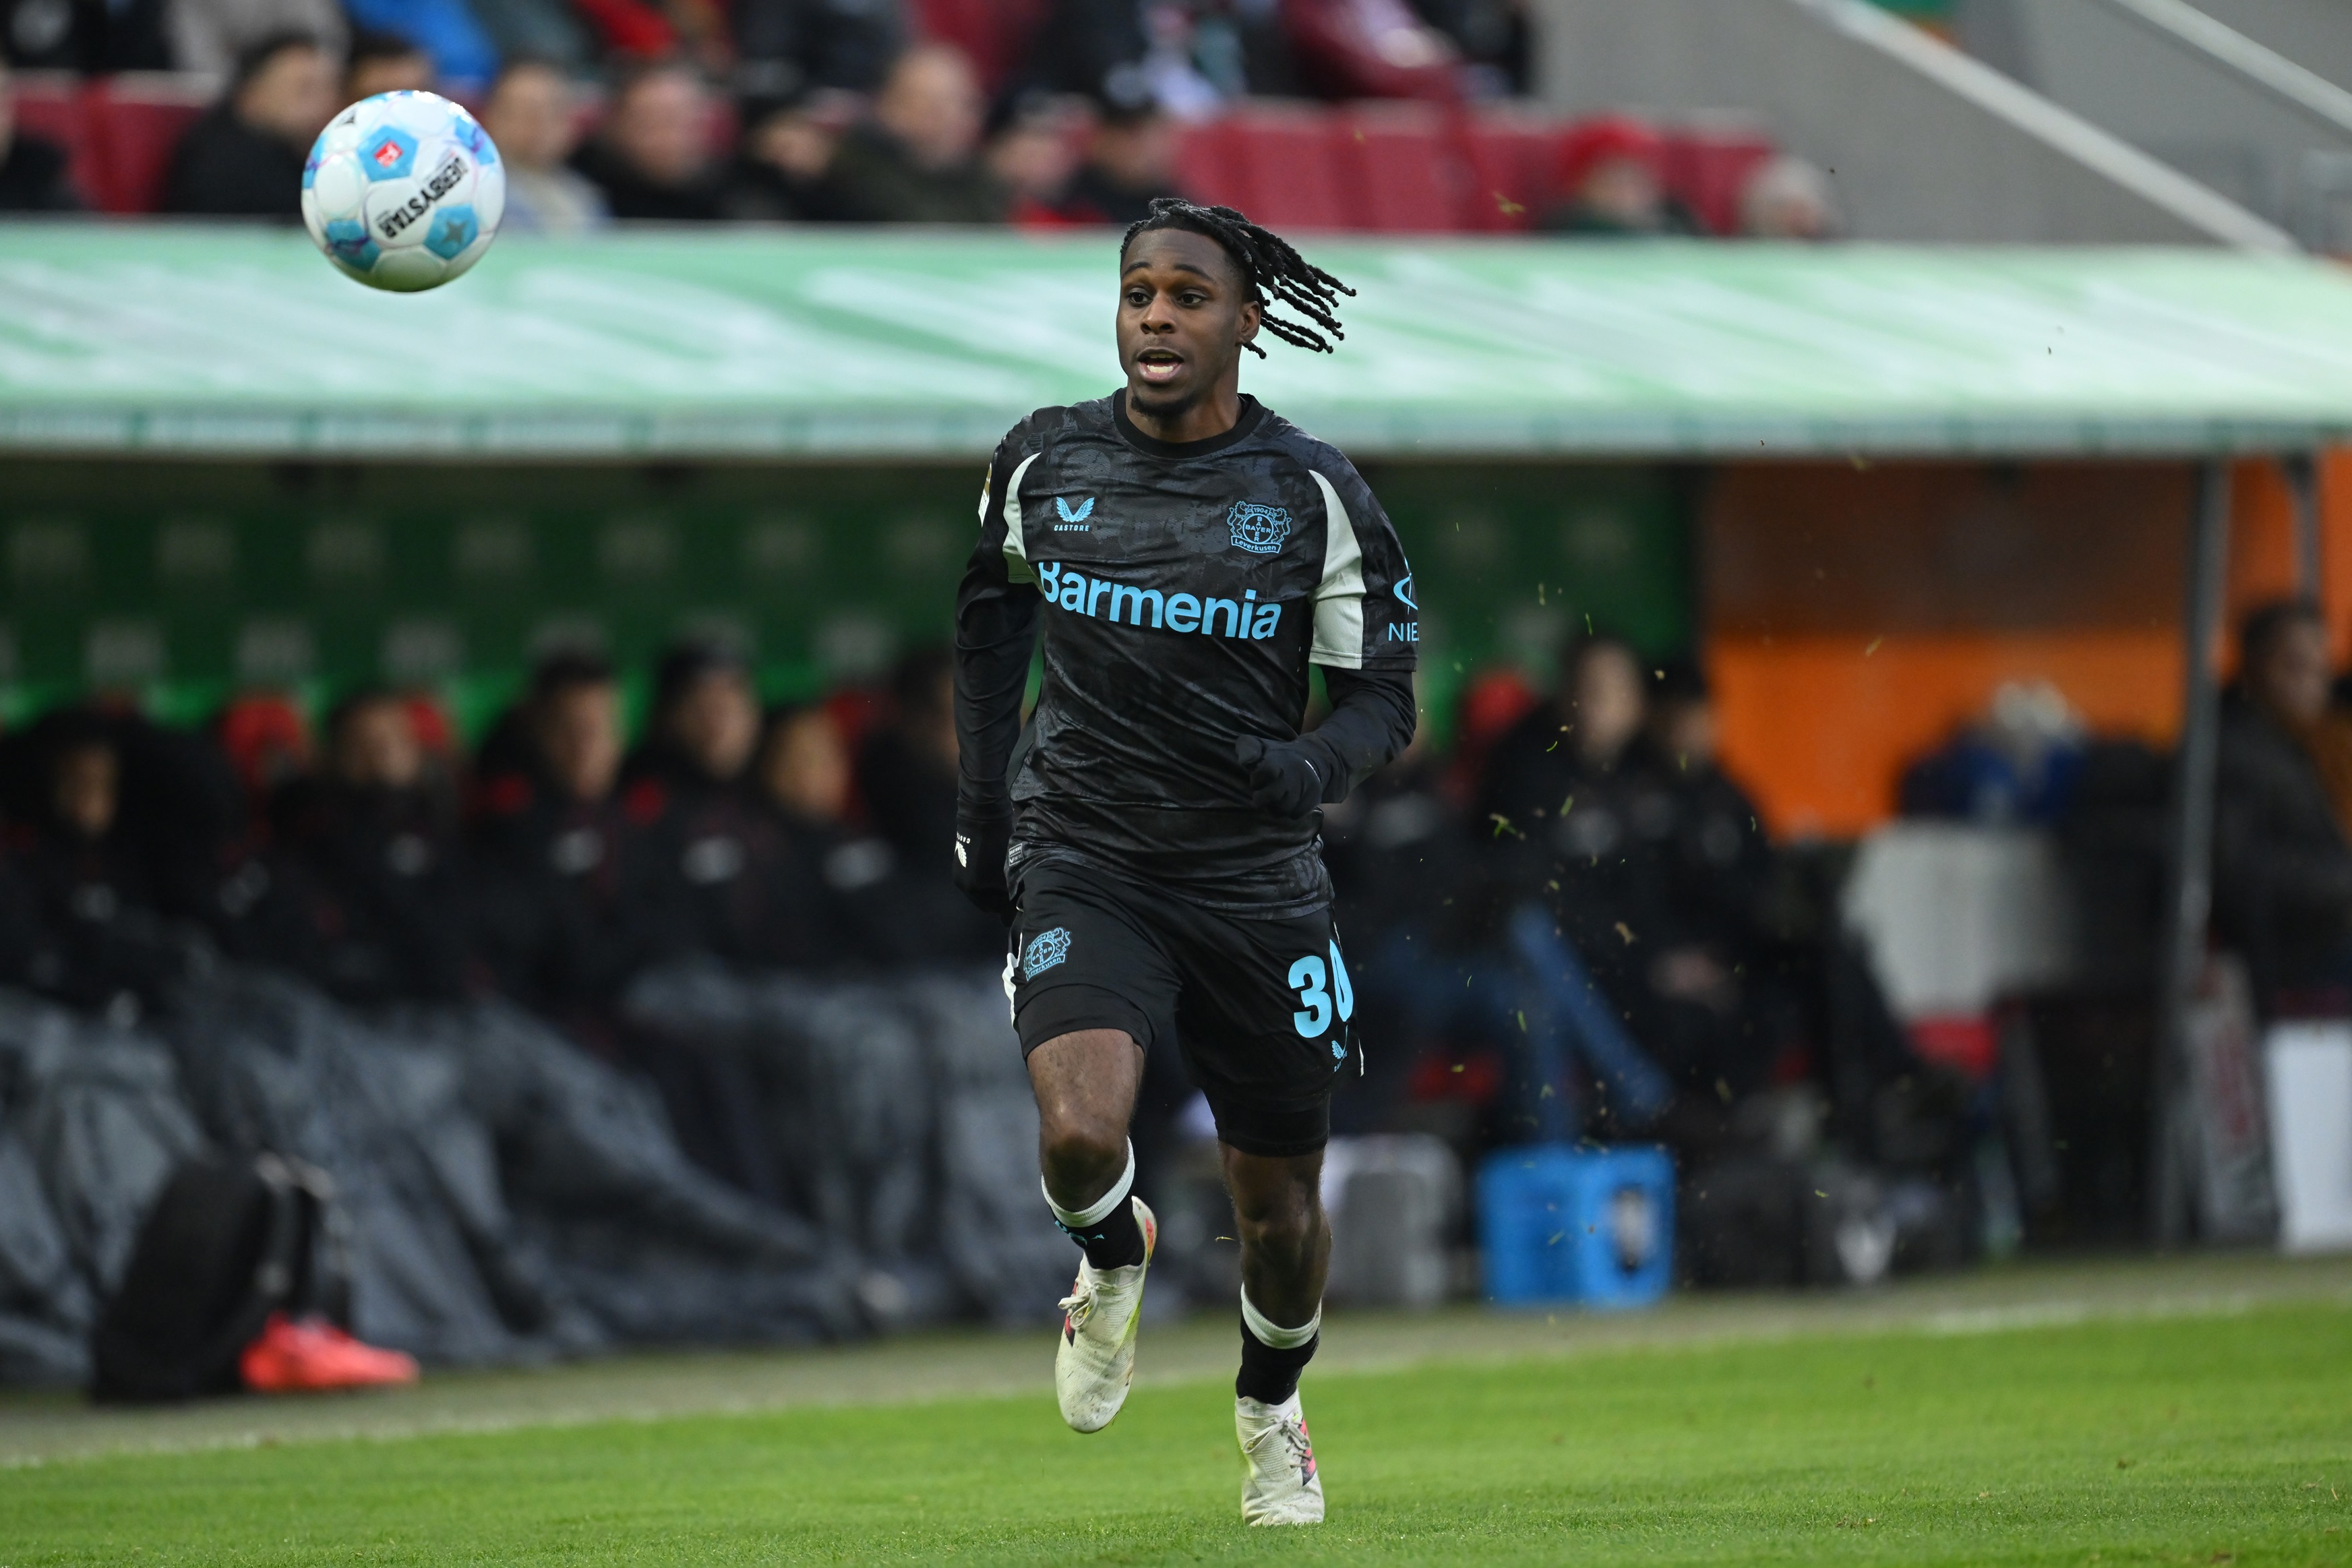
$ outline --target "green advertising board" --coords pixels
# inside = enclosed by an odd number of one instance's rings
[[[320,701],[353,683],[381,679],[443,690],[471,731],[513,690],[532,651],[559,642],[596,644],[639,671],[665,640],[684,632],[718,633],[751,649],[771,697],[805,696],[836,681],[874,679],[899,650],[949,635],[954,586],[972,539],[981,465],[513,464],[0,461],[0,721],[91,688],[138,692],[163,715],[196,721],[236,688],[286,689]],[[1589,615],[1664,652],[1688,637],[1684,513],[1676,485],[1657,468],[1504,464],[1368,464],[1407,542],[1422,585],[1431,708],[1440,713],[1459,674],[1493,657],[1535,666]]]

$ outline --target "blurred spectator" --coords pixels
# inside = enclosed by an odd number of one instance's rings
[[[2317,605],[2304,600],[2271,604],[2249,615],[2241,630],[2241,679],[2225,701],[2220,742],[2212,908],[2217,935],[2248,962],[2259,1008],[2268,1015],[2294,993],[2326,992],[2334,1011],[2345,1010],[2352,968],[2352,854],[2316,753],[2327,718],[2330,677],[2326,621]]]
[[[378,91],[432,89],[436,76],[453,89],[478,89],[496,76],[499,50],[465,0],[344,0],[355,27],[348,82],[352,100]]]
[[[277,843],[307,879],[320,932],[318,979],[344,1000],[362,1003],[457,1000],[467,993],[472,911],[449,782],[435,771],[420,741],[405,698],[374,688],[346,698],[328,719],[324,771],[288,784],[272,803]]]
[[[1937,749],[1910,764],[1901,778],[1898,799],[1904,815],[1955,817],[1985,822],[2056,822],[2066,817],[2087,753],[2087,728],[2055,686],[2046,681],[2011,681],[1997,689],[1988,715],[1967,725]]]
[[[164,186],[163,209],[171,213],[267,216],[290,222],[299,220],[302,166],[310,146],[338,107],[334,63],[313,38],[286,33],[261,42],[245,55],[224,98],[193,125],[175,151]]]
[[[1176,125],[1170,116],[1153,107],[1108,110],[1099,120],[1089,141],[1086,156],[1062,204],[1062,210],[1072,221],[1128,226],[1147,216],[1151,198],[1180,194],[1175,175],[1177,147]]]
[[[891,719],[869,733],[857,761],[857,775],[873,826],[904,857],[939,859],[940,846],[954,843],[954,794],[959,747],[953,722],[951,660],[944,647],[927,647],[904,655],[891,674]]]
[[[1699,224],[1667,194],[1664,181],[1664,144],[1658,132],[1643,123],[1622,118],[1606,118],[1578,128],[1562,145],[1559,186],[1569,194],[1562,205],[1543,217],[1541,227],[1551,232],[1581,237],[1634,237],[1699,233]]]
[[[1212,113],[1223,101],[1253,93],[1287,97],[1297,91],[1278,0],[1145,0],[1137,4],[1101,4],[1095,0],[1053,0],[1033,36],[1020,83],[1024,89],[1085,95],[1121,113],[1154,107],[1190,119]]]
[[[1028,226],[1056,226],[1071,221],[1062,210],[1078,163],[1078,126],[1067,103],[1050,100],[1020,106],[990,141],[983,162],[1010,196],[1007,216],[1013,223]]]
[[[506,66],[526,60],[541,62],[573,75],[584,73],[594,62],[595,53],[585,20],[566,0],[469,0],[470,6]]]
[[[720,183],[709,149],[713,106],[700,74],[677,63],[658,63],[636,69],[617,86],[602,132],[574,156],[575,168],[602,189],[614,217],[628,219],[708,221],[722,216]]]
[[[167,70],[174,67],[168,46],[163,0],[124,0],[119,4],[100,4],[93,0],[0,0],[0,58],[21,68],[100,74],[126,70]]]
[[[614,1049],[605,1021],[610,1004],[639,968],[674,950],[684,933],[656,829],[664,808],[657,786],[616,793],[622,750],[617,684],[610,666],[589,654],[556,653],[541,661],[526,700],[507,723],[514,765],[485,764],[474,835],[484,872],[481,952],[508,993],[560,1017],[601,1049]]]
[[[1003,923],[962,902],[951,886],[949,855],[940,847],[953,844],[959,747],[952,717],[952,661],[943,646],[916,649],[900,659],[891,678],[892,711],[889,721],[870,732],[857,756],[856,777],[873,829],[895,850],[899,868],[888,894],[901,905],[894,956],[911,959],[977,959],[1002,952]]]
[[[400,90],[431,90],[436,83],[436,61],[430,53],[401,34],[362,29],[354,36],[345,58],[342,94],[344,106],[380,93]]]
[[[893,66],[875,103],[871,120],[848,132],[833,160],[824,183],[831,209],[848,221],[895,223],[993,224],[1003,221],[1007,194],[976,157],[983,124],[983,99],[970,63],[959,50],[941,44],[922,44],[907,50]]]
[[[338,0],[164,0],[164,21],[174,68],[226,81],[247,50],[268,38],[291,34],[313,38],[330,57],[343,57],[347,48],[351,26]]]
[[[739,0],[734,8],[734,42],[739,59],[734,80],[740,95],[766,101],[793,100],[814,89],[831,89],[868,94],[879,87],[902,47],[906,27],[898,0]]]
[[[844,131],[858,113],[856,99],[845,92],[828,90],[804,93],[782,100],[747,100],[744,106],[746,124],[728,184],[725,205],[729,217],[751,221],[814,221],[832,217],[824,182]]]
[[[82,205],[68,178],[68,158],[63,151],[46,140],[25,132],[16,123],[12,86],[6,65],[0,61],[0,212],[67,212],[79,210]]]
[[[295,700],[280,693],[253,692],[233,699],[215,715],[209,727],[213,740],[234,770],[249,800],[259,804],[282,785],[310,772],[313,750],[308,722]]]
[[[1717,720],[1711,693],[1696,666],[1677,662],[1655,672],[1639,775],[1630,794],[1630,826],[1643,853],[1660,860],[1660,924],[1647,938],[1651,954],[1640,972],[1646,994],[1635,1010],[1638,1034],[1684,1089],[1737,1100],[1764,1086],[1781,1029],[1759,1019],[1756,986],[1773,872],[1772,854],[1754,804],[1717,763]]]
[[[610,217],[601,191],[567,163],[578,142],[574,89],[569,79],[551,65],[536,59],[511,60],[495,82],[484,110],[483,122],[506,165],[506,206],[502,228],[518,233],[574,234],[603,226]]]
[[[1827,172],[1805,159],[1782,153],[1762,162],[1746,177],[1739,194],[1739,232],[1747,238],[1816,241],[1838,238],[1843,228]]]
[[[1633,810],[1640,789],[1635,746],[1646,720],[1645,674],[1631,645],[1606,634],[1583,637],[1570,647],[1552,700],[1532,710],[1495,746],[1474,824],[1516,868],[1519,885],[1531,894],[1540,889],[1559,915],[1560,929],[1595,974],[1624,1007],[1666,923],[1657,865],[1637,839]]]
[[[660,851],[667,859],[677,907],[691,918],[691,945],[728,960],[755,963],[761,956],[767,890],[759,873],[768,831],[750,776],[762,721],[747,668],[739,655],[718,644],[693,640],[673,647],[659,662],[647,739],[629,759],[623,775],[633,795],[650,811],[646,784],[659,792],[665,834]]]
[[[63,713],[46,724],[39,742],[38,784],[42,793],[37,815],[12,833],[10,846],[43,939],[30,964],[30,977],[38,987],[77,1005],[118,1008],[149,999],[187,971],[193,952],[188,937],[163,921],[160,899],[140,846],[122,820],[123,758],[109,725],[92,714]]]
[[[1414,9],[1429,25],[1447,36],[1465,62],[1462,74],[1466,97],[1491,99],[1525,93],[1529,86],[1529,29],[1524,0],[1414,0]]]
[[[755,766],[758,794],[772,826],[768,855],[760,868],[768,915],[761,957],[786,968],[822,968],[847,961],[889,953],[895,945],[888,886],[898,867],[897,852],[881,838],[852,833],[847,825],[854,784],[851,757],[838,726],[822,703],[781,707],[769,719]]]
[[[638,65],[674,57],[678,47],[677,34],[664,12],[646,0],[573,0],[574,10],[593,33],[593,52]]]
[[[1282,12],[1298,76],[1310,91],[1329,99],[1374,98],[1451,99],[1458,94],[1459,57],[1448,37],[1422,22],[1402,0],[1283,0]]]

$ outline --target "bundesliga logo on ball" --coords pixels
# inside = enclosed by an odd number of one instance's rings
[[[489,137],[466,109],[429,91],[401,90],[370,97],[343,110],[321,132],[305,163],[300,205],[306,226],[320,247],[343,273],[372,287],[396,291],[420,291],[450,280],[470,268],[489,247],[503,213],[505,169]]]

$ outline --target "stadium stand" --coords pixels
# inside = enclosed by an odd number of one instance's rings
[[[95,209],[114,214],[142,214],[156,210],[165,173],[178,141],[212,99],[211,86],[202,79],[166,73],[130,73],[85,79],[62,72],[26,72],[14,79],[17,116],[26,128],[68,150],[71,177]]]
[[[1184,128],[1178,170],[1185,190],[1199,198],[1237,206],[1278,227],[1391,233],[1507,232],[1527,229],[1559,198],[1563,153],[1586,121],[1510,102],[1468,108],[1424,101],[1374,100],[1336,105],[1249,100],[1217,118]],[[154,211],[173,147],[208,101],[206,84],[197,78],[142,72],[84,80],[65,73],[28,72],[16,79],[17,111],[26,127],[68,151],[73,180],[95,209],[123,216]],[[1737,232],[1740,184],[1775,151],[1768,136],[1735,121],[1662,128],[1669,191],[1716,236]],[[994,0],[931,0],[925,26],[959,42],[984,32],[971,18],[1003,18]],[[984,79],[1008,69],[1002,47],[973,58]],[[713,137],[731,137],[735,118],[721,114]]]

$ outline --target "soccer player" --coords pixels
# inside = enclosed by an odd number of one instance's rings
[[[1418,630],[1410,570],[1390,522],[1349,460],[1238,391],[1240,357],[1263,332],[1314,352],[1330,352],[1342,284],[1238,212],[1161,197],[1122,240],[1116,332],[1126,387],[1101,401],[1035,411],[996,450],[981,502],[982,533],[957,597],[956,713],[961,750],[955,876],[966,893],[1012,923],[1005,983],[1041,1114],[1042,1184],[1055,1220],[1084,1251],[1056,1351],[1056,1387],[1064,1417],[1080,1433],[1107,1426],[1126,1397],[1156,1222],[1136,1196],[1129,1130],[1148,1047],[1170,1031],[1214,1116],[1242,1248],[1242,1348],[1235,1427],[1246,1461],[1242,1512],[1250,1524],[1315,1524],[1325,1506],[1297,1386],[1318,1342],[1329,1241],[1318,1191],[1331,1089],[1351,1057],[1353,994],[1332,918],[1317,811],[1407,746],[1416,723],[1412,681]],[[1042,618],[1045,672],[1030,743],[1013,768],[1025,682]],[[1323,667],[1332,710],[1305,734],[1310,663]]]

